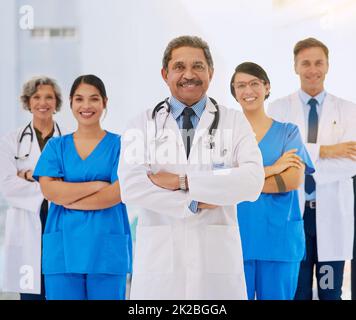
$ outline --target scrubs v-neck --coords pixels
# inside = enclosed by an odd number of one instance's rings
[[[238,219],[240,230],[244,260],[259,260],[272,261],[299,262],[303,259],[305,251],[305,239],[302,216],[299,204],[297,189],[289,192],[272,194],[262,193],[256,202],[243,202],[237,205]],[[272,126],[259,143],[259,147],[262,153],[264,166],[271,166],[287,151],[297,148],[296,154],[300,156],[305,165],[305,173],[310,174],[315,171],[311,160],[302,140],[297,126],[290,123],[284,123],[273,121]]]
[[[67,209],[61,205],[51,203],[49,210],[45,231],[43,237],[43,274],[79,273],[84,274],[125,274],[131,271],[132,256],[131,237],[128,217],[125,204],[121,203],[109,208],[100,210],[77,210]],[[78,154],[73,139],[73,134],[51,139],[46,145],[36,166],[33,177],[37,180],[42,176],[61,178],[66,182],[106,181],[112,183],[118,180],[117,171],[120,152],[120,136],[107,132],[106,134],[87,158],[83,160]]]

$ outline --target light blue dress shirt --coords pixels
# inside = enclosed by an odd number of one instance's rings
[[[185,107],[189,107],[184,104],[172,96],[169,101],[169,102],[171,106],[171,110],[170,111],[173,117],[177,122],[179,129],[182,129],[183,125],[183,117],[182,113]],[[198,125],[199,121],[204,111],[207,101],[207,96],[204,96],[202,99],[195,104],[190,107],[194,110],[194,114],[191,117],[192,125],[195,130]],[[194,213],[198,213],[198,202],[196,201],[192,201],[189,206],[190,210]]]
[[[322,109],[322,108],[326,95],[326,91],[324,90],[320,93],[314,97],[311,96],[307,94],[307,93],[300,89],[299,92],[299,96],[301,101],[302,101],[304,113],[306,128],[306,133],[308,129],[308,119],[309,115],[310,107],[308,104],[309,100],[312,98],[316,99],[318,103],[317,106],[317,110],[319,122],[320,124],[320,120]],[[315,200],[316,198],[316,192],[314,191],[313,193],[309,194],[305,193],[305,200],[310,201]]]

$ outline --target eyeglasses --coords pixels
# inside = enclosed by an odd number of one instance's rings
[[[249,86],[252,90],[257,91],[266,83],[262,80],[258,79],[254,79],[248,82],[237,82],[233,84],[235,90],[239,91],[243,91]]]

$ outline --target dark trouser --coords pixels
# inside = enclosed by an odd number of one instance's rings
[[[295,295],[295,300],[312,300],[313,275],[314,265],[316,269],[316,275],[319,300],[341,300],[343,277],[344,261],[339,261],[319,262],[317,252],[316,223],[315,209],[313,209],[306,207],[304,214],[304,226],[306,241],[306,258],[301,263],[296,294]]]
[[[356,240],[354,237],[354,245],[353,254],[354,258],[351,262],[351,298],[352,300],[356,300]],[[354,199],[355,197],[354,206],[354,218],[355,216],[354,223],[355,229],[354,233],[356,234],[356,177],[355,175],[353,179],[354,185]]]
[[[21,293],[20,295],[20,299],[23,300],[46,300],[45,298],[45,294],[44,277],[41,271],[41,294],[25,294]],[[42,203],[40,213],[41,227],[42,231],[42,235],[43,235],[47,218],[48,210],[48,202],[49,201],[45,200]]]

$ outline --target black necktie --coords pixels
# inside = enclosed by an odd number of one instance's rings
[[[185,107],[182,114],[183,114],[183,120],[182,135],[186,151],[187,157],[188,159],[189,155],[192,141],[193,141],[194,133],[193,125],[191,120],[191,116],[195,114],[194,110],[193,109],[189,107]]]
[[[310,108],[308,119],[308,143],[316,143],[317,139],[318,129],[318,116],[316,107],[318,103],[316,99],[312,98],[308,101],[308,106],[309,104]],[[305,180],[305,189],[306,193],[310,194],[314,192],[315,190],[315,181],[312,175],[306,175]]]

